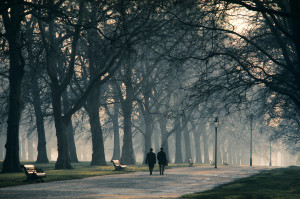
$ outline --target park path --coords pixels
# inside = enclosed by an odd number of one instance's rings
[[[91,177],[82,179],[44,183],[37,183],[12,187],[0,188],[0,198],[11,199],[9,198],[36,199],[46,199],[51,198],[55,199],[62,198],[105,198],[103,199],[109,198],[113,199],[122,198],[130,199],[145,198],[177,198],[184,194],[198,192],[211,189],[221,184],[233,181],[239,178],[243,178],[252,175],[268,168],[266,167],[257,167],[241,166],[239,167],[223,166],[216,169],[212,167],[188,167],[168,169],[165,171],[165,175],[161,176],[156,171],[151,177],[148,172],[139,172],[123,174]]]

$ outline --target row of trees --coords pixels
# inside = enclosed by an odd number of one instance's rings
[[[144,149],[145,153],[152,145],[151,139],[155,125],[159,124],[161,136],[161,145],[168,150],[168,138],[175,133],[176,143],[175,162],[180,162],[181,139],[185,140],[185,146],[190,146],[189,132],[198,132],[206,126],[207,119],[216,114],[224,117],[236,112],[246,111],[248,115],[254,115],[264,121],[264,125],[274,127],[274,132],[280,132],[284,126],[289,125],[290,129],[274,134],[273,138],[291,138],[296,144],[299,137],[299,38],[299,14],[300,6],[297,0],[283,1],[178,1],[89,1],[14,0],[7,2],[3,0],[0,4],[1,28],[1,49],[2,109],[3,127],[7,127],[6,155],[3,164],[3,172],[11,172],[20,171],[19,148],[19,130],[21,115],[34,116],[35,122],[31,129],[36,128],[38,137],[38,149],[37,162],[47,162],[45,120],[54,123],[56,133],[58,156],[55,168],[60,169],[72,168],[71,161],[77,161],[73,124],[78,117],[89,123],[93,150],[91,165],[106,165],[104,142],[103,125],[110,120],[114,136],[114,151],[113,158],[119,158],[128,164],[135,164],[133,137],[136,131],[143,135]],[[194,133],[196,156],[200,160],[199,133]],[[238,29],[237,18],[247,25]],[[120,149],[120,126],[123,134],[122,147]],[[185,158],[191,157],[189,149],[185,148]],[[185,132],[182,139],[181,132]]]

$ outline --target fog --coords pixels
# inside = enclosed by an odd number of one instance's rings
[[[300,136],[299,43],[296,39],[300,33],[299,27],[290,24],[298,24],[297,14],[280,14],[280,10],[287,10],[288,4],[276,2],[256,5],[266,11],[275,10],[271,15],[238,2],[214,1],[56,1],[45,2],[35,1],[30,5],[16,4],[8,5],[0,13],[0,146],[0,158],[3,162],[3,172],[20,171],[20,161],[34,161],[38,163],[55,162],[55,169],[71,169],[74,162],[87,161],[92,166],[106,166],[114,158],[129,165],[144,163],[145,155],[151,147],[157,153],[162,146],[170,163],[187,163],[191,158],[195,163],[211,165],[217,160],[217,164],[286,166],[300,164],[299,147]]]

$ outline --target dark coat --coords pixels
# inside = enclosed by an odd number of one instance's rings
[[[146,162],[145,160],[146,164],[151,165],[157,164],[156,163],[156,157],[155,153],[151,152],[149,152],[148,154],[147,152]]]
[[[168,161],[167,163],[166,153],[163,151],[159,151],[161,152],[158,152],[157,156],[158,164],[160,164],[167,165]]]

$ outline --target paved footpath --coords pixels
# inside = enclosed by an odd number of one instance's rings
[[[110,198],[114,199],[119,198],[133,199],[140,198],[177,198],[184,194],[198,192],[211,189],[221,184],[233,181],[239,178],[243,178],[252,175],[268,168],[266,167],[252,167],[244,166],[238,167],[224,166],[216,169],[212,167],[188,167],[168,169],[165,171],[165,175],[161,176],[156,171],[151,177],[148,172],[139,172],[124,174],[90,177],[88,178],[64,181],[60,181],[45,183],[37,183],[12,187],[0,188],[0,198],[10,199],[11,198],[34,199],[41,198],[43,199],[52,198],[56,199],[61,198]]]

